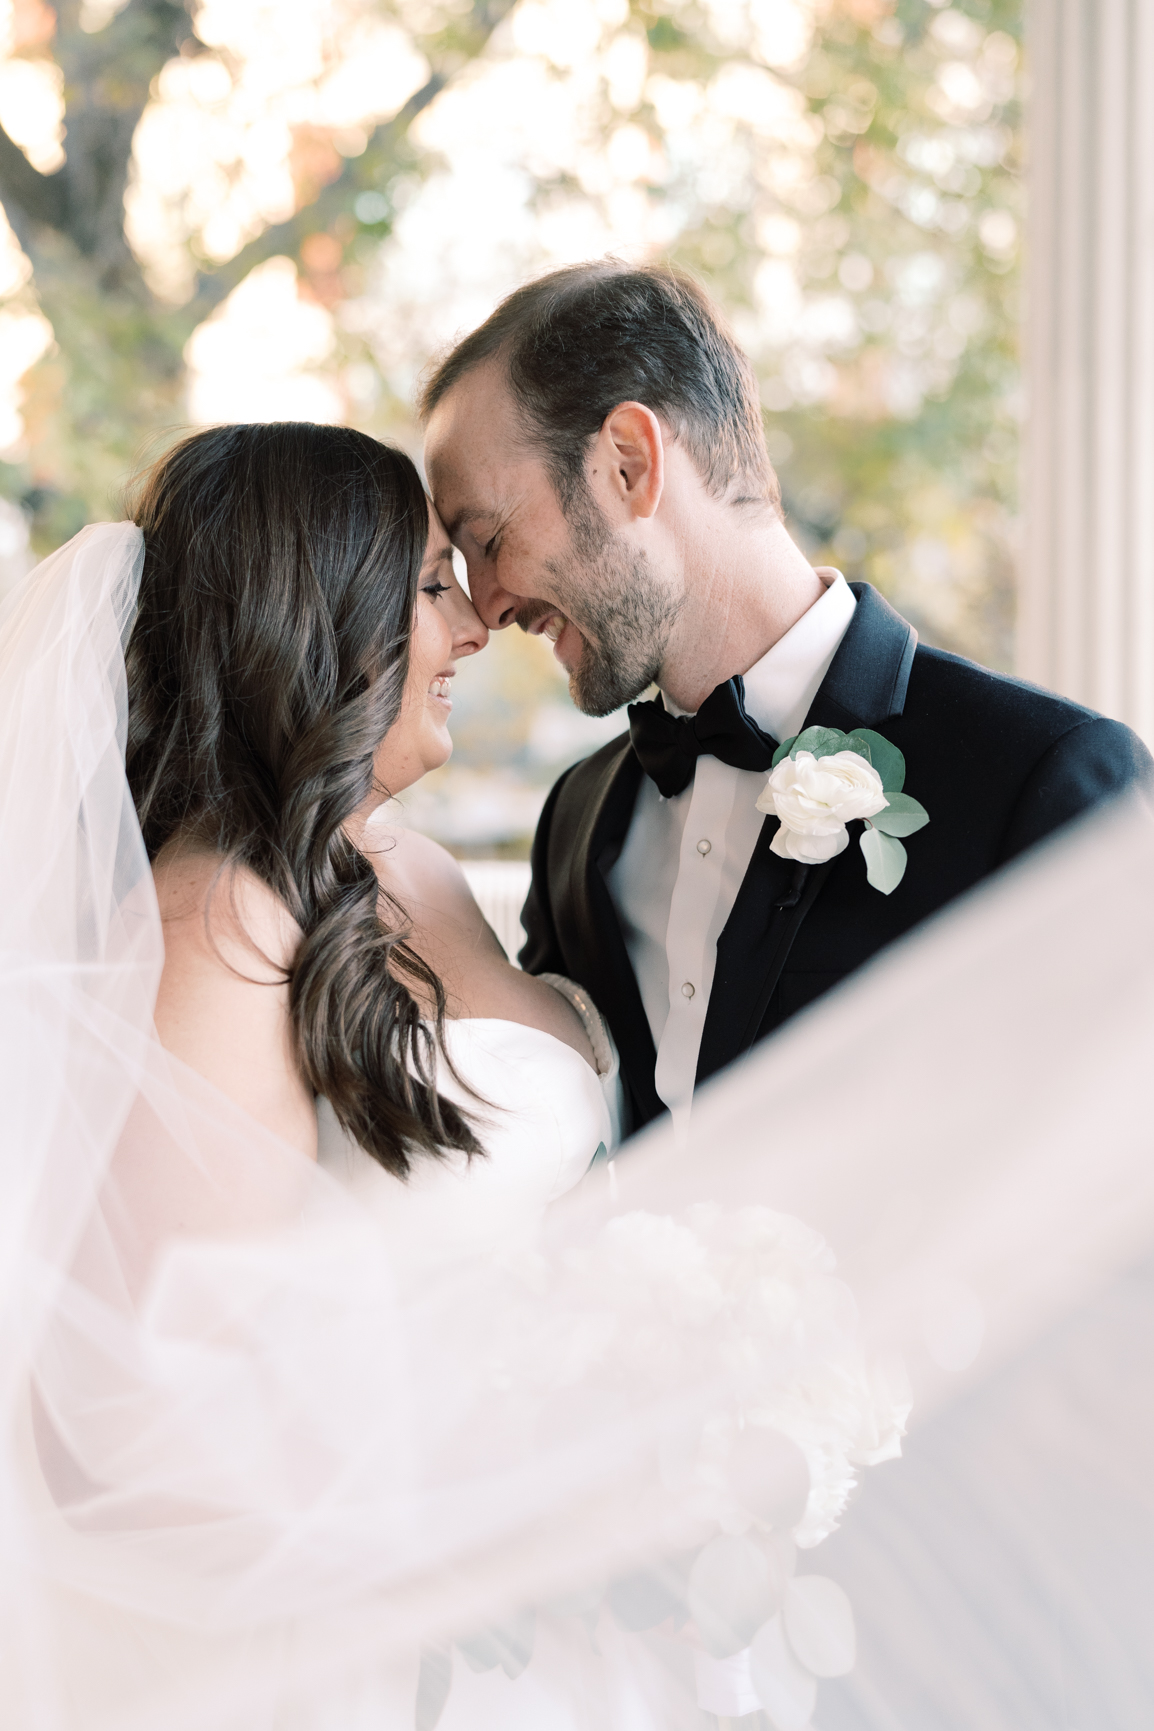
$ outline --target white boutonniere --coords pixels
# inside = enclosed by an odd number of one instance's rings
[[[776,751],[766,785],[756,803],[758,810],[781,820],[770,849],[781,857],[807,864],[823,863],[839,855],[848,845],[847,823],[858,818],[866,823],[860,841],[870,885],[888,896],[901,882],[908,858],[900,837],[911,835],[931,821],[921,804],[902,792],[906,764],[901,752],[876,732],[863,728],[847,734],[835,729],[814,726],[784,743]]]

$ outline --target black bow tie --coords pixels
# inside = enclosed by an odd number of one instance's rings
[[[681,792],[693,778],[697,757],[708,754],[738,769],[767,772],[778,743],[754,723],[744,708],[744,682],[739,675],[716,688],[693,717],[679,717],[667,712],[661,698],[628,706],[631,744],[643,768],[667,799]]]

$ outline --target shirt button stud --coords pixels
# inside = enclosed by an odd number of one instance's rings
[[[698,841],[696,845],[698,853],[703,856],[708,855],[711,850],[711,843],[707,838],[703,838]]]
[[[681,988],[682,995],[687,999],[691,999],[695,994],[695,986],[690,982],[684,982]]]

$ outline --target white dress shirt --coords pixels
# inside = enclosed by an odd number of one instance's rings
[[[694,778],[680,794],[666,800],[649,777],[644,775],[624,846],[607,879],[657,1050],[656,1093],[678,1117],[690,1103],[715,966],[717,941],[729,918],[764,819],[755,803],[765,784],[765,772],[741,771],[709,755],[697,759]],[[807,612],[744,676],[746,712],[772,737],[782,740],[798,733],[854,614],[855,598],[841,575],[822,576],[829,586]],[[662,698],[670,712],[681,713],[667,696]]]

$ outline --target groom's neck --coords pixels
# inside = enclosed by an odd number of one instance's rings
[[[753,667],[824,593],[824,584],[793,541],[779,517],[743,515],[741,508],[729,506],[713,514],[687,535],[684,556],[684,602],[657,683],[681,710],[694,713],[719,684]]]

